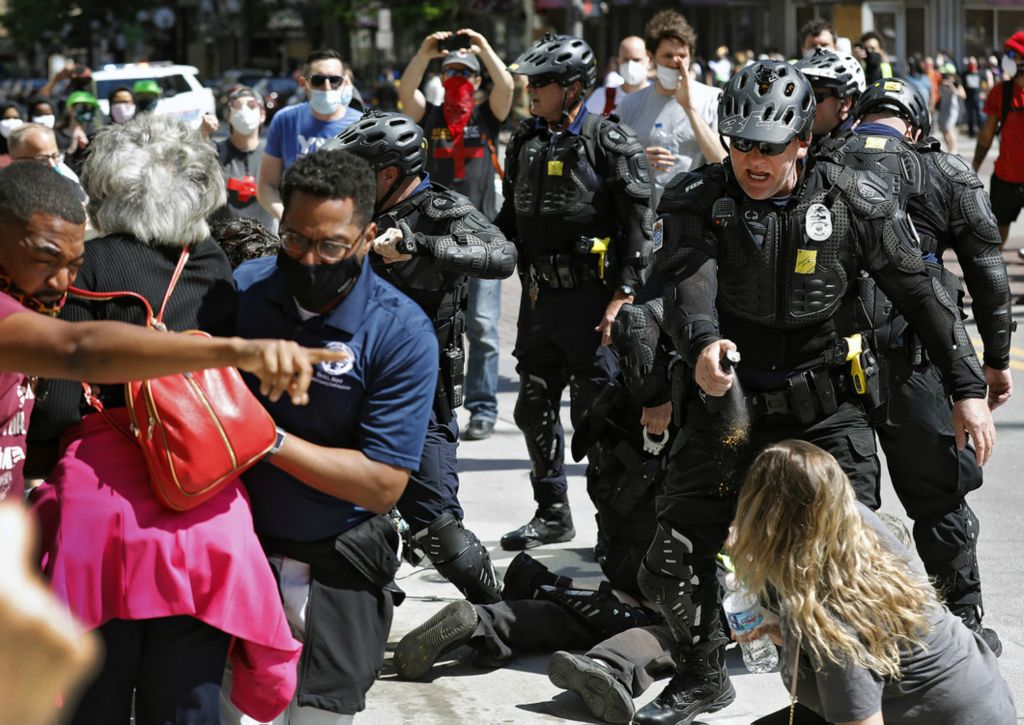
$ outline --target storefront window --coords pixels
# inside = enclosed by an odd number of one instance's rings
[[[965,55],[982,57],[987,56],[994,46],[994,11],[990,9],[966,9],[965,14]]]
[[[1018,10],[1011,10],[999,9],[997,17],[998,24],[995,47],[1001,47],[1012,34],[1018,31],[1024,30],[1024,11]]]

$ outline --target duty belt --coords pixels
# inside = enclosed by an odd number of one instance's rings
[[[531,255],[529,261],[531,281],[538,286],[556,289],[573,289],[588,281],[605,279],[609,260],[607,256],[610,238],[580,237],[575,243],[572,253],[564,253],[548,255]]]

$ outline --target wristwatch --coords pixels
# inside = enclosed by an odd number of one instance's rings
[[[274,443],[271,448],[267,451],[262,460],[266,460],[277,454],[281,449],[286,438],[286,432],[278,426],[275,426],[276,438]]]
[[[636,291],[631,285],[623,284],[616,288],[616,291],[626,296],[635,296]]]

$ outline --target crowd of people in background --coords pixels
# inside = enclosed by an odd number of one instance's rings
[[[26,501],[42,524],[41,565],[53,595],[93,637],[87,645],[41,648],[39,657],[69,656],[82,670],[80,698],[66,677],[23,697],[44,700],[65,687],[64,717],[75,723],[225,722],[311,725],[353,723],[382,667],[394,610],[404,596],[393,580],[401,559],[431,565],[463,595],[406,635],[394,651],[399,678],[422,679],[445,651],[467,644],[491,667],[526,652],[553,651],[548,676],[606,722],[685,725],[736,700],[723,655],[730,639],[721,611],[723,586],[746,586],[765,611],[757,630],[733,633],[745,644],[764,635],[783,648],[783,678],[801,704],[757,721],[794,723],[1015,722],[1015,705],[996,663],[1003,644],[983,619],[975,517],[966,501],[996,443],[991,411],[1009,399],[1010,295],[1001,249],[1024,203],[1024,112],[1024,30],[987,58],[889,57],[877,32],[845,39],[821,19],[802,27],[797,54],[718,48],[710,61],[696,57],[697,32],[679,12],[664,10],[620,41],[604,72],[584,39],[547,32],[516,59],[501,58],[485,36],[469,27],[427,34],[404,68],[364,84],[337,50],[313,50],[296,73],[304,97],[272,114],[259,90],[239,83],[192,126],[160,113],[161,86],[151,79],[113,88],[103,114],[87,67],[69,64],[31,98],[0,104],[0,434],[0,500]],[[236,365],[273,425],[273,445],[212,498],[183,512],[154,499],[131,397],[120,382]],[[517,272],[522,286],[514,350],[519,387],[513,418],[524,434],[535,515],[500,538],[500,548],[521,553],[500,573],[459,504],[458,443],[490,439],[497,420],[501,281]],[[565,449],[586,468],[600,532],[593,551],[608,581],[589,591],[530,557],[525,550],[575,538]],[[879,518],[879,441],[899,497],[913,521],[918,564],[905,529]],[[960,261],[985,351],[979,363],[961,320],[963,285],[941,263],[947,250]],[[998,134],[1002,141],[988,193],[976,173]],[[655,701],[637,711],[634,700],[663,675],[672,677]],[[972,165],[956,156],[960,132],[978,139]],[[567,445],[559,414],[566,389],[575,433]],[[49,628],[46,642],[82,642],[80,630]],[[168,335],[145,326],[214,336]]]

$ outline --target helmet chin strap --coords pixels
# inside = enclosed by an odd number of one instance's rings
[[[374,208],[374,216],[376,216],[387,208],[390,201],[397,193],[407,177],[399,175],[396,179],[390,186],[381,199],[376,202]]]
[[[578,103],[582,99],[572,99],[570,103],[568,87],[563,87],[563,96],[560,121],[559,122],[559,127],[564,130],[569,125],[570,112]]]

